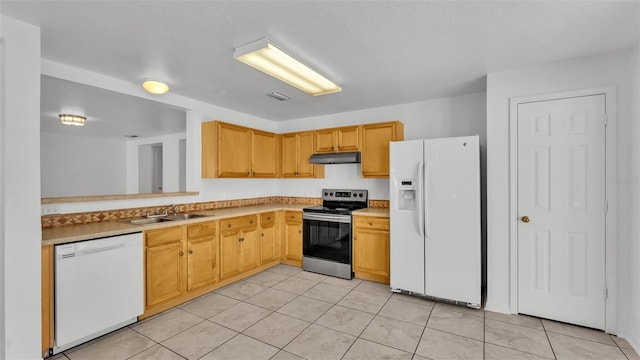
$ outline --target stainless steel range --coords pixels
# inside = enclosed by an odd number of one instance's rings
[[[368,190],[323,189],[322,206],[303,208],[303,269],[309,271],[347,279],[351,279],[353,275],[352,270],[352,222],[351,211],[368,207]]]

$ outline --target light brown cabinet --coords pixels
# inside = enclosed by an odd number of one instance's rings
[[[298,266],[302,266],[302,212],[296,211],[285,211],[284,216],[284,239],[283,258],[283,262],[291,265]]]
[[[360,126],[352,126],[348,127],[334,128],[329,129],[315,130],[315,153],[326,153],[339,152],[360,151]]]
[[[390,279],[390,243],[389,222],[389,218],[383,218],[363,216],[353,216],[353,267],[356,279],[357,278],[389,284]]]
[[[216,232],[216,221],[209,221],[186,226],[187,236],[188,269],[187,274],[187,291],[191,291],[206,285],[216,282],[218,279],[218,268]]]
[[[310,164],[309,159],[314,152],[314,132],[300,132],[298,133],[288,133],[282,135],[282,176],[286,178],[320,178],[324,177],[324,165]]]
[[[275,212],[260,213],[260,232],[261,252],[260,263],[263,264],[280,259],[279,239],[277,217]]]
[[[146,307],[148,308],[179,296],[189,291],[214,283],[218,280],[216,222],[211,221],[189,225],[164,228],[145,232],[145,253]]]
[[[53,245],[49,245],[41,247],[41,300],[42,348],[43,358],[49,354],[49,349],[53,347],[53,327],[54,323],[53,312],[53,298],[54,294],[53,283]]]
[[[273,178],[277,177],[278,145],[278,138],[276,134],[217,121],[207,122],[201,124],[202,138],[202,178],[239,178],[256,177]]]
[[[220,276],[221,280],[241,273],[247,270],[252,269],[258,266],[260,262],[259,253],[260,248],[258,241],[258,223],[256,214],[245,216],[226,219],[220,221]]]
[[[398,121],[379,123],[363,125],[362,130],[361,177],[389,177],[389,142],[404,140],[404,127],[402,123]]]
[[[146,307],[150,307],[178,296],[186,291],[186,278],[187,274],[186,259],[184,255],[185,249],[183,238],[183,228],[179,226],[174,227],[152,230],[145,232],[145,264],[146,270],[145,274],[146,286]]]

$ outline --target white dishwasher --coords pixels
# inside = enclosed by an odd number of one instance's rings
[[[55,245],[55,345],[52,352],[55,354],[137,321],[137,317],[144,312],[143,293],[143,251],[142,234],[137,233],[59,245]]]

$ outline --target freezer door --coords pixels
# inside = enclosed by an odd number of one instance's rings
[[[413,141],[390,142],[390,288],[397,290],[403,290],[423,294],[425,290],[423,217],[423,204],[422,187],[423,153],[424,140],[411,140]]]
[[[426,140],[424,149],[425,163],[425,233],[426,291],[427,295],[479,305],[481,300],[480,184],[479,145],[478,136],[462,137]]]

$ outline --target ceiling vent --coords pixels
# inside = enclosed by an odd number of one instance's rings
[[[285,101],[291,99],[291,97],[285,94],[275,91],[267,94],[266,95],[271,97],[280,101]]]

